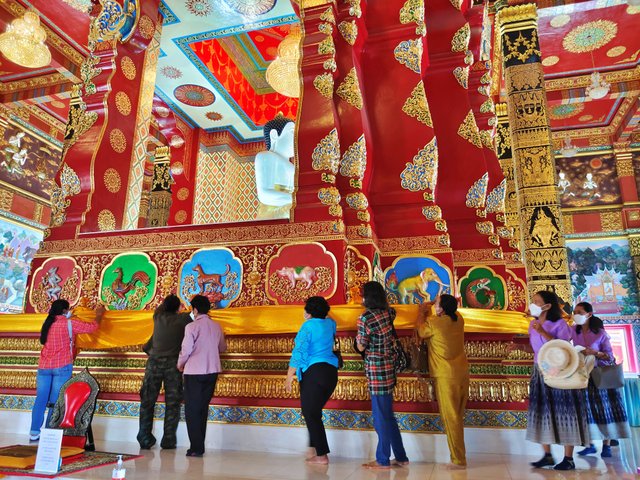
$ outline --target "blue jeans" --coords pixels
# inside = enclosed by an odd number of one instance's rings
[[[378,464],[387,466],[390,465],[391,448],[397,461],[404,462],[408,460],[396,419],[393,412],[393,397],[390,393],[386,395],[371,395],[373,421],[375,430],[378,436],[378,444],[376,452],[376,460]]]
[[[36,397],[32,413],[32,419],[30,431],[30,435],[39,435],[43,422],[45,409],[49,406],[53,407],[57,400],[62,386],[72,377],[72,364],[53,369],[38,369],[36,380]],[[52,408],[50,408],[47,417],[45,426],[48,426],[52,412]]]

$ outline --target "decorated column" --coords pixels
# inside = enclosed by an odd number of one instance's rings
[[[564,301],[571,301],[571,290],[556,178],[555,160],[551,143],[551,135],[537,27],[537,11],[534,3],[500,9],[496,18],[501,34],[509,121],[511,132],[511,145],[515,163],[515,176],[529,293],[544,290],[555,291]]]

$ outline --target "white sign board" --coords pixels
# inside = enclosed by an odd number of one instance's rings
[[[61,447],[63,433],[63,429],[50,429],[44,428],[41,432],[37,452],[34,472],[51,474],[59,472]]]

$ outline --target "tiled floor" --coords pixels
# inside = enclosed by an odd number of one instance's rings
[[[613,449],[614,457],[605,461],[598,456],[577,459],[577,471],[567,473],[550,470],[532,470],[527,463],[538,458],[536,454],[530,457],[502,455],[470,455],[468,459],[469,465],[466,471],[448,471],[445,465],[425,462],[415,459],[408,468],[394,468],[390,471],[372,472],[361,467],[362,460],[342,458],[332,455],[330,466],[306,466],[301,456],[231,451],[208,451],[203,458],[186,458],[184,447],[173,451],[165,451],[156,447],[149,451],[141,451],[144,457],[136,460],[125,462],[127,480],[146,479],[150,480],[247,479],[292,480],[366,480],[461,479],[606,479],[625,479],[640,478],[636,473],[640,459],[640,429],[634,429],[634,439],[621,442],[621,447]],[[98,449],[104,451],[137,454],[139,450],[136,443],[112,442],[99,442]],[[110,479],[112,465],[69,476],[78,479]],[[0,444],[23,443],[27,437],[0,434]],[[31,477],[5,477],[24,480]]]

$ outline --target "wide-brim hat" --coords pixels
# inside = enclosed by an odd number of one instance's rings
[[[560,378],[566,378],[570,376],[575,372],[579,365],[579,354],[573,345],[567,341],[558,339],[554,339],[544,344],[538,352],[537,362],[538,366],[545,377]]]

